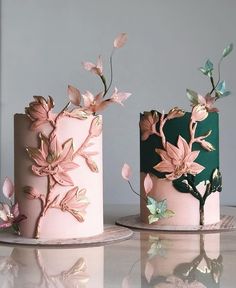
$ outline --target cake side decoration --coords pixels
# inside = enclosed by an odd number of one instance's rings
[[[5,199],[6,199],[5,202],[0,202],[0,229],[7,228],[11,227],[15,233],[19,234],[19,224],[22,220],[27,219],[25,215],[20,214],[19,207],[18,203],[13,204],[14,190],[14,186],[12,182],[9,178],[6,178],[3,184],[2,191],[3,194]]]
[[[225,87],[225,81],[221,80],[220,66],[224,58],[229,55],[233,48],[233,44],[231,44],[224,49],[221,57],[218,63],[218,78],[216,82],[213,76],[214,68],[213,64],[209,59],[199,70],[210,79],[212,87],[210,92],[203,96],[192,90],[187,89],[187,96],[191,103],[192,108],[191,112],[186,112],[178,107],[175,107],[166,114],[153,110],[149,112],[146,111],[140,115],[140,168],[141,174],[140,185],[141,193],[134,192],[140,196],[141,219],[148,219],[149,224],[157,222],[163,218],[173,218],[178,220],[162,220],[160,225],[189,225],[191,220],[186,221],[184,215],[183,208],[181,212],[181,205],[184,209],[184,202],[187,201],[186,206],[194,205],[192,210],[186,209],[186,214],[191,214],[189,218],[195,221],[192,225],[204,225],[214,223],[219,221],[219,197],[216,192],[221,192],[222,188],[222,179],[219,167],[219,149],[218,110],[214,105],[216,101],[231,94]],[[145,205],[143,199],[147,193],[144,182],[148,174],[153,182],[153,188],[148,191],[149,195]],[[160,206],[164,211],[168,208],[171,213],[166,213],[164,217],[158,217]],[[197,202],[194,203],[187,194],[191,195]],[[216,206],[215,217],[211,214]],[[183,194],[183,198],[179,193],[179,192]],[[204,212],[206,207],[207,213]],[[194,212],[198,210],[198,214]]]
[[[110,78],[108,84],[103,72],[103,62],[100,55],[96,64],[89,62],[81,63],[84,69],[99,77],[102,83],[102,90],[95,94],[87,90],[83,93],[75,87],[69,84],[67,89],[68,101],[58,114],[53,112],[55,105],[52,97],[34,96],[34,100],[25,109],[25,115],[15,114],[15,176],[16,196],[20,208],[28,219],[20,226],[23,237],[42,238],[60,238],[87,237],[103,233],[102,215],[93,220],[98,211],[102,211],[102,116],[97,114],[111,104],[116,103],[121,105],[132,93],[119,91],[115,86],[110,98],[107,96],[113,82],[113,66],[112,61],[115,50],[124,46],[127,40],[127,33],[121,33],[114,39],[112,52],[109,59],[110,69]],[[67,236],[57,224],[55,232],[50,228],[58,217],[63,218],[61,225],[67,227]],[[60,214],[65,214],[65,217]]]
[[[143,184],[146,195],[144,196],[141,195],[137,192],[135,190],[132,185],[130,181],[131,174],[131,170],[130,166],[126,163],[125,163],[122,168],[121,174],[122,174],[123,179],[127,181],[133,193],[134,193],[140,197],[142,201],[144,201],[146,206],[150,213],[148,217],[149,224],[151,224],[158,221],[159,219],[166,218],[170,217],[174,215],[174,212],[169,209],[167,209],[167,203],[166,199],[160,201],[156,201],[156,199],[150,196],[148,196],[148,193],[152,190],[153,186],[153,183],[150,175],[146,173]]]

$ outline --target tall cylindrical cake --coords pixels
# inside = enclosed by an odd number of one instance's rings
[[[185,226],[192,225],[205,225],[215,223],[220,220],[219,197],[219,193],[221,190],[221,175],[219,171],[219,142],[218,113],[214,112],[207,112],[205,106],[200,104],[193,107],[192,112],[185,112],[178,108],[171,109],[168,114],[162,114],[156,111],[145,112],[141,114],[140,123],[140,181],[141,199],[140,197],[141,217],[141,221],[154,225],[181,225]],[[145,187],[145,181],[147,174],[153,182],[151,191],[147,194]]]
[[[18,202],[21,213],[27,217],[25,220],[20,223],[20,229],[22,237],[39,238],[73,238],[94,236],[103,232],[103,197],[102,152],[102,121],[101,116],[88,115],[84,117],[72,115],[65,113],[48,116],[47,121],[42,121],[38,119],[33,119],[34,112],[31,104],[27,114],[15,114],[15,130],[14,134],[15,148],[15,180],[16,198]],[[43,104],[47,103],[41,99]]]

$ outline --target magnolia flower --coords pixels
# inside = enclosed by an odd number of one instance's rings
[[[103,74],[103,66],[101,58],[101,56],[99,56],[97,61],[96,64],[89,62],[83,62],[82,64],[85,69],[97,75],[102,76]]]
[[[219,112],[219,110],[215,107],[213,107],[215,103],[216,99],[217,98],[213,97],[209,94],[205,95],[207,96],[203,96],[199,94],[198,94],[198,103],[205,106],[207,111],[210,112]]]
[[[95,96],[89,91],[86,91],[84,95],[83,93],[82,95],[84,102],[84,107],[86,111],[90,111],[91,113],[95,113],[102,110],[108,106],[110,101],[108,100],[103,100],[103,92],[100,93]]]
[[[139,122],[141,133],[141,140],[144,141],[148,139],[150,135],[155,134],[156,132],[156,124],[157,124],[159,120],[159,116],[157,112],[156,111],[154,112],[145,112],[141,115],[140,124]]]
[[[191,151],[185,139],[179,136],[177,144],[177,147],[168,142],[166,144],[166,150],[156,149],[156,151],[161,157],[162,161],[153,167],[156,170],[160,172],[164,172],[168,173],[165,177],[170,180],[174,180],[186,174],[190,174],[195,175],[200,173],[205,167],[193,161],[198,157],[200,151]]]
[[[113,102],[115,102],[122,105],[124,104],[122,102],[126,100],[131,94],[132,93],[124,92],[118,92],[118,89],[115,87],[114,91],[110,99]]]
[[[85,217],[86,211],[85,211],[88,205],[89,204],[88,199],[85,195],[86,193],[86,189],[78,190],[78,187],[74,187],[74,188],[67,192],[67,193],[60,203],[60,206],[62,211],[66,211],[72,214],[79,222],[83,222]]]
[[[54,115],[51,111],[54,106],[54,102],[52,98],[52,97],[49,96],[47,101],[44,97],[40,96],[34,96],[35,101],[31,102],[28,107],[25,108],[25,112],[32,122],[31,129],[36,129],[36,128],[44,123],[48,122],[52,122],[56,119]]]
[[[204,120],[208,117],[208,113],[206,107],[203,105],[199,104],[195,106],[192,109],[191,119],[194,123],[198,121],[199,121],[199,122]]]
[[[68,186],[73,185],[73,181],[67,173],[69,171],[75,169],[79,165],[73,162],[73,140],[71,139],[68,140],[62,145],[58,142],[56,136],[49,142],[48,138],[42,134],[40,134],[41,141],[40,148],[34,148],[28,147],[26,149],[29,155],[35,163],[32,167],[32,170],[35,175],[42,176],[50,176],[50,180],[59,184],[63,186]]]

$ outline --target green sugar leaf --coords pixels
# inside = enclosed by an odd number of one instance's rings
[[[233,49],[233,43],[231,43],[225,48],[224,49],[222,55],[222,57],[225,57],[230,54]]]

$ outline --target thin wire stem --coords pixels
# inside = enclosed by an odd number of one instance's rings
[[[132,185],[128,179],[128,183],[133,193],[134,193],[141,198],[147,203],[147,199],[135,191],[133,187],[132,186]]]

